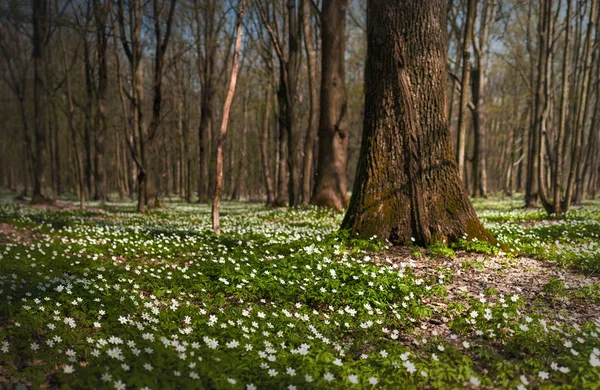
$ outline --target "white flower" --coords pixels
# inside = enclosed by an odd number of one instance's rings
[[[120,380],[113,382],[115,389],[120,390],[126,390],[126,385]]]
[[[274,377],[278,375],[278,372],[274,369],[269,369],[268,373],[270,375],[268,376]]]
[[[74,369],[72,365],[65,365],[63,368],[63,372],[67,374],[70,374],[74,372]]]
[[[143,366],[146,370],[151,371],[152,371],[153,368],[151,364],[147,363],[146,362]]]
[[[342,366],[343,364],[341,360],[341,359],[338,358],[334,360],[333,363],[334,364],[338,366]]]
[[[526,376],[525,375],[521,375],[520,378],[521,382],[525,385],[529,385],[529,382]]]
[[[356,384],[358,383],[358,376],[353,374],[352,374],[348,376],[348,379],[351,383]]]
[[[592,367],[600,367],[600,361],[599,356],[594,353],[593,352],[590,356],[589,362]]]
[[[549,378],[549,374],[548,372],[540,371],[539,370],[538,375],[541,379],[545,380]]]
[[[235,384],[238,382],[234,379],[232,378],[227,378],[228,382],[231,384]]]
[[[306,382],[310,382],[309,383],[313,381],[313,377],[309,375],[305,375],[305,378]]]
[[[335,379],[334,375],[329,372],[328,372],[324,374],[324,379],[329,382],[333,381]]]
[[[369,379],[369,383],[373,385],[375,385],[380,381],[375,377],[370,377]]]
[[[296,371],[293,368],[289,367],[286,370],[287,374],[291,376],[295,376],[296,375]]]
[[[246,390],[257,390],[257,387],[253,384],[251,383],[246,385]]]
[[[471,384],[472,384],[477,387],[480,385],[480,382],[479,378],[475,377],[476,376],[471,376],[469,380]]]
[[[411,362],[407,360],[408,361],[404,361],[403,365],[407,370],[408,372],[412,374],[412,373],[416,372],[416,368],[414,364]]]

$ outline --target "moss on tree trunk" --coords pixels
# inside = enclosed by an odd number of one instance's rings
[[[397,244],[414,242],[421,245],[443,240],[452,241],[465,236],[494,243],[494,238],[485,230],[479,221],[459,177],[457,166],[451,147],[446,108],[446,43],[445,2],[441,0],[398,1],[394,0],[369,0],[367,18],[368,51],[365,78],[366,95],[363,138],[353,195],[341,228],[349,229],[364,237],[377,236]]]

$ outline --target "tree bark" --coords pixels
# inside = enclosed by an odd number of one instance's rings
[[[320,107],[319,128],[319,148],[315,187],[310,203],[314,205],[340,210],[345,209],[348,203],[347,194],[346,159],[346,153],[348,141],[348,129],[347,104],[345,90],[345,54],[346,46],[345,31],[346,11],[348,4],[348,0],[324,0],[321,14],[322,52],[321,101]]]
[[[218,138],[218,142],[216,158],[215,187],[215,192],[212,204],[212,222],[213,230],[216,235],[220,235],[221,231],[220,226],[220,208],[221,196],[223,188],[223,148],[226,140],[227,128],[231,106],[235,92],[238,74],[239,56],[242,42],[243,26],[243,18],[247,4],[247,0],[240,0],[238,7],[237,14],[236,29],[233,60],[229,85],[223,107],[222,120]]]
[[[487,123],[485,93],[487,82],[486,64],[488,51],[488,44],[490,25],[495,19],[496,5],[495,0],[484,0],[482,7],[479,37],[473,42],[475,55],[475,67],[472,71],[473,75],[473,100],[475,107],[473,111],[474,143],[473,174],[473,196],[487,197],[487,155],[486,151],[487,141]]]
[[[33,49],[32,56],[34,73],[33,88],[34,112],[34,153],[32,154],[33,160],[33,184],[32,203],[42,203],[46,201],[46,196],[45,192],[46,180],[47,151],[46,142],[46,122],[47,102],[44,98],[46,95],[46,87],[43,69],[45,58],[47,39],[49,29],[47,17],[48,13],[48,2],[45,0],[32,1],[32,14],[33,34],[32,41]]]
[[[483,227],[478,219],[461,182],[451,145],[446,110],[446,59],[445,2],[441,0],[415,0],[411,1],[381,0],[369,0],[367,11],[367,34],[368,46],[365,79],[365,114],[362,146],[353,195],[341,228],[349,229],[363,237],[376,236],[396,244],[415,242],[421,246],[444,240],[452,241],[467,235],[469,239],[477,239],[494,242],[493,238]]]
[[[266,205],[272,205],[275,200],[271,172],[268,149],[269,143],[269,132],[271,115],[272,95],[272,86],[271,82],[267,82],[266,91],[265,90],[264,110],[261,141],[260,145],[265,187],[267,198]]]
[[[304,153],[302,183],[302,203],[308,203],[311,195],[311,187],[313,176],[313,164],[314,156],[313,151],[319,125],[318,106],[317,66],[310,19],[310,0],[301,0],[301,12],[302,26],[307,60],[309,99],[309,113],[308,126],[304,146]]]
[[[107,21],[110,10],[111,1],[105,0],[103,4],[98,0],[94,0],[93,3],[96,32],[96,49],[98,64],[97,108],[96,113],[95,140],[95,169],[96,197],[101,203],[105,203],[108,197],[107,190],[107,184],[105,162],[105,147],[107,132],[107,125],[106,121],[107,113],[108,71],[107,56],[106,56],[108,41]]]
[[[458,164],[459,174],[464,183],[465,158],[466,148],[467,124],[467,118],[470,86],[471,66],[470,56],[473,33],[473,27],[475,19],[476,7],[477,0],[468,0],[467,7],[466,23],[463,40],[462,67],[462,76],[461,80],[462,84],[458,117],[458,122],[457,147],[456,156]]]

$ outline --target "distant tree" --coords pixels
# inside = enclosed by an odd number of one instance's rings
[[[32,203],[43,203],[46,199],[45,191],[46,179],[45,173],[47,161],[47,142],[46,138],[47,114],[46,83],[43,70],[44,64],[46,60],[49,29],[48,15],[49,13],[47,0],[32,1],[32,23],[33,29],[32,42],[33,50],[32,55],[34,76],[33,81],[34,118],[33,123],[33,151],[32,155],[33,169],[33,184]]]
[[[470,237],[492,242],[493,238],[480,223],[461,182],[451,146],[446,107],[446,57],[445,0],[440,0],[369,0],[367,8],[367,33],[368,47],[365,77],[365,114],[362,146],[352,198],[342,226],[364,237],[376,236],[394,243],[409,243],[413,241],[421,245],[427,245],[438,240],[455,240],[466,234]]]

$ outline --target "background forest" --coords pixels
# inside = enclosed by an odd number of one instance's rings
[[[0,113],[0,185],[37,201],[75,193],[82,201],[137,197],[141,171],[148,185],[144,205],[157,206],[167,197],[206,202],[213,193],[216,145],[232,58],[237,3],[224,0],[85,0],[27,1],[5,0],[0,7],[0,83],[3,92]],[[525,192],[526,205],[535,206],[540,198],[548,211],[558,213],[588,197],[595,197],[599,186],[599,126],[600,72],[597,0],[451,0],[447,1],[448,63],[448,111],[458,164],[470,194],[485,197],[489,193]],[[310,202],[318,158],[318,118],[321,68],[321,23],[329,23],[317,0],[284,1],[250,0],[244,20],[239,76],[224,153],[224,197],[293,205]],[[347,188],[352,189],[360,147],[364,107],[363,78],[366,49],[366,3],[352,0],[346,11],[345,91],[347,124]]]
[[[598,389],[600,385],[600,199],[600,139],[600,0],[0,0],[0,265],[0,388],[231,389]]]

